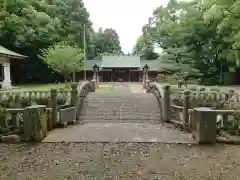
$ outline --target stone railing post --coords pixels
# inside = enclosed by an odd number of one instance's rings
[[[44,121],[43,113],[45,106],[37,105],[35,106],[30,106],[25,108],[24,111],[23,128],[24,126],[24,135],[23,137],[25,141],[28,141],[33,140],[37,142],[41,142],[41,141],[44,137],[46,134],[46,129],[43,129],[48,127],[43,127],[42,128],[43,122],[41,121]],[[47,126],[47,124],[43,124],[45,125]]]
[[[46,112],[47,122],[47,126],[48,130],[52,130],[53,129],[52,116],[52,109],[50,108],[46,108]]]
[[[195,108],[194,111],[194,121],[195,126],[192,132],[193,134],[193,138],[199,143],[212,143],[212,144],[216,143],[216,113],[209,108],[203,107],[199,108]]]
[[[195,128],[194,125],[194,109],[190,109],[188,110],[189,116],[188,129],[190,132]]]
[[[26,141],[30,141],[32,138],[33,128],[31,127],[33,127],[30,115],[31,115],[30,112],[31,114],[31,109],[28,107],[24,109],[23,116],[23,140]]]
[[[51,101],[52,115],[52,124],[53,128],[55,128],[57,124],[57,120],[58,116],[57,111],[57,90],[55,89],[51,89]]]
[[[150,85],[150,81],[151,80],[147,79],[146,84],[146,89],[149,89]]]
[[[97,70],[96,75],[96,86],[99,87],[99,72]]]
[[[143,73],[143,87],[145,90],[146,86],[146,75],[147,74]]]
[[[94,79],[92,81],[91,79],[91,83],[94,91],[95,93],[96,87],[96,80]]]
[[[163,89],[162,105],[162,113],[163,121],[165,121],[166,122],[170,120],[170,85],[164,85],[162,89]]]
[[[183,128],[186,129],[188,125],[189,121],[189,113],[188,111],[190,107],[190,101],[189,103],[190,95],[190,91],[185,91],[184,94],[183,109]]]
[[[71,86],[71,106],[75,106],[76,105],[77,97],[77,83],[72,83]]]

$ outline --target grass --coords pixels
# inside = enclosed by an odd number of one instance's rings
[[[46,91],[45,90],[47,91],[53,89],[68,89],[72,88],[70,86],[70,84],[68,88],[66,88],[66,84],[64,83],[60,84],[39,84],[35,85],[37,84],[33,85],[34,84],[29,85],[25,85],[15,86],[16,87],[12,89],[2,90],[3,91],[12,91],[23,90],[21,91],[27,90],[25,91],[29,90],[31,91],[31,90],[35,91],[34,90]]]
[[[12,89],[2,90],[1,91],[1,92],[18,91],[18,90],[25,91],[32,91],[36,90],[37,92],[37,90],[42,91],[48,91],[52,89],[71,89],[70,85],[67,87],[65,83],[60,83],[62,84],[36,84],[26,85],[14,86],[16,87]],[[96,92],[108,93],[112,91],[112,86],[101,86],[96,89]]]

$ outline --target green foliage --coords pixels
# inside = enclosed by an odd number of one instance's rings
[[[143,31],[143,35],[142,35],[138,38],[136,43],[133,49],[133,52],[131,53],[136,54],[142,56],[143,59],[152,60],[154,60],[158,58],[160,56],[155,52],[154,51],[154,46],[149,39],[150,38],[151,38],[147,33]]]
[[[76,47],[71,46],[67,43],[63,42],[59,43],[54,45],[55,46],[49,47],[49,48],[42,51],[44,62],[48,65],[56,72],[63,75],[68,77],[71,73],[76,72],[82,70],[83,65],[84,57],[82,50]]]
[[[170,0],[167,6],[160,6],[154,11],[152,17],[149,18],[149,23],[143,27],[144,31],[142,36],[145,38],[148,43],[157,47],[162,48],[163,52],[160,58],[167,63],[178,69],[176,73],[188,72],[187,78],[201,78],[201,82],[206,85],[217,84],[222,84],[224,79],[224,72],[227,72],[233,69],[239,68],[240,64],[240,32],[239,34],[240,22],[239,16],[240,10],[240,2],[236,0],[227,1],[221,0],[194,0],[186,2],[179,2],[175,0]]]
[[[122,54],[122,52],[120,44],[119,37],[117,33],[114,29],[106,29],[104,30],[100,28],[96,34],[95,33],[94,43],[96,51],[96,56],[102,56],[103,54],[106,55],[106,54],[117,55]]]
[[[95,32],[92,27],[92,23],[89,19],[89,14],[84,6],[83,0],[44,0],[40,1],[30,0],[0,0],[0,44],[9,49],[28,56],[29,58],[23,61],[13,61],[12,65],[13,83],[45,82],[54,81],[58,78],[59,74],[57,73],[52,73],[52,69],[45,65],[39,57],[41,54],[41,49],[46,49],[50,46],[63,41],[71,45],[77,45],[77,48],[84,49],[84,28],[86,31],[86,53],[87,59],[93,59],[100,54],[107,52],[116,53],[121,50],[118,35],[114,29],[106,29],[103,33]]]

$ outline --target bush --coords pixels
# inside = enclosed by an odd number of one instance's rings
[[[197,91],[197,87],[190,87],[189,90],[192,91]]]
[[[200,86],[199,91],[206,91],[206,88],[205,87],[201,87]]]
[[[210,91],[216,92],[220,92],[220,89],[216,87],[212,87],[211,89],[210,87]]]

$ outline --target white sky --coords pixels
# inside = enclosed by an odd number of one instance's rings
[[[153,11],[162,4],[166,4],[169,0],[84,0],[85,7],[90,14],[90,20],[94,23],[94,27],[96,30],[100,27],[104,28],[112,28],[116,30],[120,37],[120,42],[124,53],[131,53],[132,49],[135,44],[137,39],[141,34],[142,26],[148,22],[148,18],[152,15]]]

